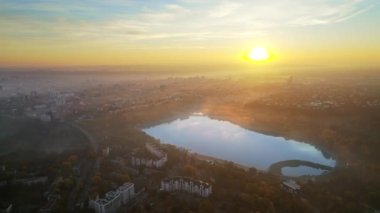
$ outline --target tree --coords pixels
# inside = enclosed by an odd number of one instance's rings
[[[185,165],[183,169],[184,176],[185,175],[191,177],[195,177],[196,175],[196,168],[194,166],[190,165]]]
[[[198,212],[203,213],[210,213],[214,212],[214,208],[212,204],[209,200],[204,200],[202,201],[201,201],[199,205],[199,209]]]

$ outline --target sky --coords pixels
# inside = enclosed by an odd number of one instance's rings
[[[244,65],[255,66],[255,62],[246,60],[244,56],[255,46],[262,46],[267,48],[273,58],[260,65],[300,66],[315,65],[323,65],[347,67],[380,67],[380,0],[216,0],[80,0],[0,0],[0,65],[22,66],[123,65]]]

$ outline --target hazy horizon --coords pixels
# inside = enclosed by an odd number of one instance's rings
[[[379,0],[65,0],[0,0],[0,212],[72,212],[105,213],[123,212],[140,213],[217,213],[264,212],[269,213],[380,212],[380,7]]]

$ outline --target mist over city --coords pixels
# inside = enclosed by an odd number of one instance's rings
[[[161,0],[157,1],[117,0],[104,1],[0,0],[0,212],[13,213],[79,212],[98,213],[138,212],[167,213],[279,212],[283,213],[304,212],[320,213],[331,212],[380,212],[380,204],[380,26],[380,3],[375,0],[277,0],[269,1]]]

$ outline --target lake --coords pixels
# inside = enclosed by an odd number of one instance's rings
[[[144,132],[153,137],[158,139],[163,143],[175,145],[193,152],[218,158],[246,166],[255,168],[266,171],[273,164],[284,161],[297,160],[331,167],[335,167],[336,161],[325,153],[310,144],[294,140],[289,140],[282,137],[272,136],[246,129],[227,121],[217,120],[204,115],[194,114],[185,119],[178,119],[171,122],[157,125],[149,128],[143,129]],[[325,171],[306,166],[300,165],[296,167],[283,166],[282,169],[283,174],[287,176],[320,175]]]

